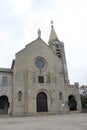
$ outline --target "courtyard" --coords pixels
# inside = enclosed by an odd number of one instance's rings
[[[80,114],[75,113],[77,114],[73,114],[57,115],[44,115],[24,117],[1,117],[0,120],[0,130],[87,130],[87,113],[78,113]]]

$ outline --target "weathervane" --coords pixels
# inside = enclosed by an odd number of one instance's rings
[[[53,20],[51,20],[51,26],[53,29]]]

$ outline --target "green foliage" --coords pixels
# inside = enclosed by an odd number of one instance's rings
[[[87,96],[81,95],[80,98],[81,96],[81,100],[82,108],[87,109]]]

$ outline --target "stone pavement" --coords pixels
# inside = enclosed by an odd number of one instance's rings
[[[74,114],[58,115],[54,115],[38,116],[22,117],[1,117],[0,120],[0,130],[87,130],[87,113],[81,114],[83,113],[78,113],[80,114]]]

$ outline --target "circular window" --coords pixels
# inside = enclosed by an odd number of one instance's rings
[[[41,59],[37,59],[35,63],[35,65],[39,68],[43,68],[45,64],[43,60]]]

